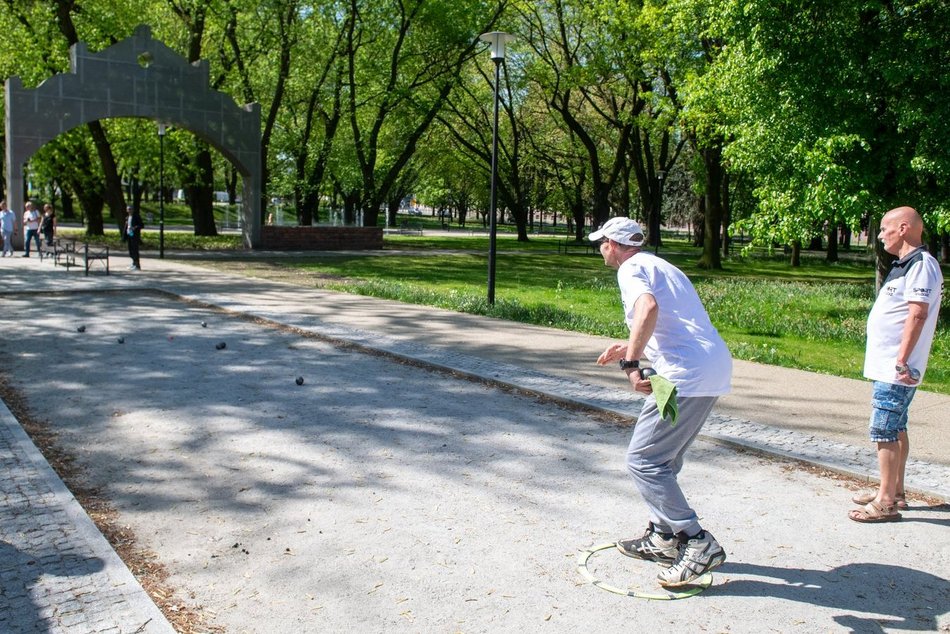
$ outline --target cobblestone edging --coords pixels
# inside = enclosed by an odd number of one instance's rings
[[[153,634],[174,633],[173,629],[37,449],[4,404],[0,401],[0,632],[86,634],[114,634],[138,632]]]
[[[459,372],[478,378],[521,389],[563,401],[580,404],[631,418],[638,415],[642,398],[633,393],[554,376],[515,366],[368,332],[332,324],[290,323],[286,314],[254,313],[257,317],[292,326],[326,338],[384,352],[433,367]],[[862,479],[875,480],[879,471],[872,445],[858,446],[835,442],[800,432],[778,428],[713,413],[700,435],[706,439],[764,453],[802,461]],[[950,467],[909,459],[906,469],[906,487],[909,491],[950,501]]]

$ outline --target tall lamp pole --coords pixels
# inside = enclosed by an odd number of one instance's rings
[[[160,218],[159,246],[160,248],[160,259],[164,259],[164,165],[164,139],[166,132],[166,123],[158,122],[158,133],[160,141],[160,185],[159,196]]]
[[[490,237],[488,275],[488,303],[494,306],[495,296],[495,272],[496,250],[497,220],[497,166],[498,144],[499,96],[500,72],[501,65],[505,58],[505,52],[506,44],[515,38],[504,32],[496,31],[480,35],[479,39],[490,44],[491,58],[495,65],[494,78],[494,106],[490,196]]]

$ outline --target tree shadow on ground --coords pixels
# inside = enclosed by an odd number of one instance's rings
[[[109,496],[119,501],[124,497],[142,509],[174,508],[194,495],[236,511],[260,510],[262,501],[280,498],[307,501],[319,490],[406,488],[400,480],[387,477],[386,461],[395,452],[414,472],[460,483],[467,481],[470,462],[477,462],[480,474],[522,483],[527,491],[544,491],[568,463],[575,476],[601,477],[604,466],[588,464],[583,442],[614,436],[616,429],[591,429],[589,420],[577,415],[561,416],[550,407],[477,382],[465,381],[348,347],[342,347],[171,300],[162,293],[64,293],[42,298],[41,314],[25,321],[29,332],[7,351],[11,374],[25,382],[30,399],[67,444],[82,443],[81,461],[98,467],[97,482],[109,484]],[[211,468],[199,468],[191,456],[224,449],[222,460]],[[14,297],[11,308],[26,311],[39,305],[33,297]],[[618,444],[610,469],[620,466],[623,447]],[[532,439],[528,444],[508,439],[522,434]],[[610,477],[621,488],[628,484],[622,478]],[[305,377],[305,385],[295,385],[295,376]]]

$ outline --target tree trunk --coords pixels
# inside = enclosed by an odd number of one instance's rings
[[[585,225],[585,206],[580,202],[574,202],[571,209],[574,227],[575,240],[579,242],[584,239]]]
[[[303,226],[312,226],[315,213],[314,207],[319,199],[315,196],[311,197],[308,191],[304,186],[304,171],[302,167],[301,155],[298,155],[296,161],[297,165],[296,172],[297,176],[294,181],[293,190],[293,197],[296,208],[298,225]],[[304,151],[303,156],[307,156]]]
[[[142,183],[138,178],[137,173],[133,173],[128,176],[129,180],[130,193],[129,197],[130,201],[129,204],[131,205],[137,210],[141,212],[141,203],[143,198],[144,188]]]
[[[838,248],[838,226],[832,223],[830,226],[828,236],[828,244],[826,256],[826,260],[831,263],[835,263],[839,261]]]
[[[942,253],[942,262],[950,264],[950,232],[946,232],[941,235]]]
[[[210,150],[206,147],[201,147],[195,156],[196,170],[195,182],[191,186],[191,193],[189,201],[194,227],[194,236],[217,236],[217,232],[213,214],[213,165]]]
[[[840,246],[846,251],[850,251],[851,247],[852,230],[845,224],[840,225]]]
[[[344,210],[343,221],[345,225],[351,225],[355,224],[356,216],[356,211],[359,207],[360,199],[360,192],[355,190],[344,194],[343,198],[344,202]]]
[[[722,236],[721,240],[722,246],[722,255],[724,259],[729,256],[731,244],[731,238],[729,232],[729,227],[731,222],[730,176],[727,171],[723,176],[722,196],[723,206],[722,229]]]
[[[654,182],[647,194],[646,208],[648,209],[647,220],[648,220],[647,239],[647,244],[652,247],[657,247],[662,246],[662,240],[660,230],[662,221],[661,216],[661,208],[660,179],[653,179]]]
[[[125,202],[122,190],[121,180],[118,173],[114,156],[108,139],[99,121],[95,121],[87,124],[99,156],[103,172],[105,189],[104,194],[105,201],[109,206],[112,219],[120,228],[124,222],[125,214]],[[101,206],[99,211],[101,215]]]
[[[525,242],[529,241],[527,229],[527,217],[528,213],[524,198],[518,195],[516,201],[510,198],[515,192],[511,190],[506,190],[506,194],[502,200],[502,209],[507,209],[510,215],[515,222],[517,234],[517,241],[521,242]]]
[[[61,196],[61,212],[62,218],[71,220],[76,217],[72,196],[68,190],[64,187],[62,187]]]
[[[362,226],[368,227],[371,226],[378,226],[379,220],[380,208],[384,203],[369,191],[363,191],[367,196],[364,203],[360,208],[362,212]]]
[[[723,214],[722,195],[723,171],[721,161],[721,145],[715,144],[700,151],[702,157],[706,179],[706,189],[705,196],[706,202],[704,231],[703,252],[698,264],[699,268],[710,269],[722,269],[720,240]]]
[[[869,223],[868,234],[868,239],[873,248],[875,255],[876,266],[875,289],[879,291],[890,270],[891,265],[895,258],[884,250],[883,245],[878,238],[880,230],[880,221],[872,218]]]
[[[705,196],[700,196],[697,202],[695,215],[693,217],[693,226],[695,230],[692,243],[693,247],[700,247],[704,245],[705,241],[705,231],[706,201]]]
[[[81,208],[84,210],[86,218],[86,236],[102,236],[104,231],[102,211],[104,203],[104,199],[98,188],[85,189],[78,180],[72,182],[70,185],[80,203]]]
[[[397,223],[397,215],[402,197],[390,198],[387,205],[387,225],[391,227],[395,226]]]

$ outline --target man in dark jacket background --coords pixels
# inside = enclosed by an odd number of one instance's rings
[[[131,206],[127,206],[127,217],[124,228],[123,235],[123,239],[127,241],[129,253],[132,262],[128,269],[131,270],[140,270],[139,251],[139,247],[141,239],[141,232],[144,227],[144,224],[139,213]]]

